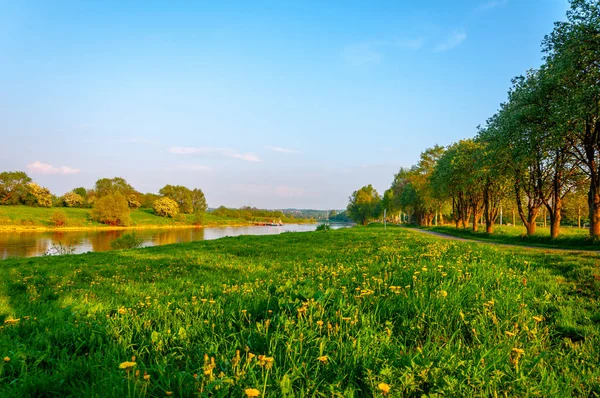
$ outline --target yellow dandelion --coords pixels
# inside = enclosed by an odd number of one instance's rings
[[[252,388],[248,388],[244,391],[247,397],[256,397],[260,396],[260,392],[258,389]]]
[[[150,379],[150,375],[146,373],[146,370],[144,373],[143,379],[144,377],[144,380],[149,381]]]
[[[448,294],[447,291],[443,290],[439,292],[439,295],[442,297],[447,297]]]
[[[515,335],[515,333],[509,331],[505,331],[505,334],[510,337],[514,337]]]
[[[127,362],[122,362],[119,366],[120,369],[129,369],[135,366],[136,366],[136,362],[125,361]]]
[[[123,307],[122,307],[118,309],[119,314],[124,314],[128,311]]]
[[[316,322],[319,327],[322,327],[324,323],[322,320],[319,320]]]
[[[328,361],[328,357],[326,356],[320,356],[317,358],[321,363],[326,364]]]
[[[4,362],[8,362],[12,359],[11,358],[7,356],[5,357],[4,358]]]
[[[382,383],[378,384],[378,387],[384,395],[388,394],[390,390],[390,385],[386,383]]]
[[[520,356],[521,355],[522,355],[526,352],[522,349],[518,348],[513,348],[512,351],[513,352]]]
[[[542,322],[544,318],[540,316],[533,316],[533,319],[537,322]]]
[[[166,391],[166,395],[168,396],[172,396],[170,395],[174,394],[170,391]]]
[[[248,360],[249,360],[253,359],[256,355],[250,352],[248,354]]]

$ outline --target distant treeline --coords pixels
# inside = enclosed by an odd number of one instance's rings
[[[462,140],[447,147],[436,146],[423,152],[418,164],[409,169],[401,169],[382,198],[370,185],[353,192],[347,212],[356,220],[364,223],[381,215],[382,209],[387,209],[389,215],[423,225],[450,220],[459,227],[470,225],[476,231],[482,220],[490,234],[503,211],[503,222],[515,223],[515,214],[525,227],[528,235],[534,234],[538,224],[549,222],[552,238],[558,237],[561,223],[581,224],[588,223],[591,238],[600,239],[600,3],[590,0],[573,0],[565,22],[556,22],[554,30],[543,39],[544,64],[512,80],[507,102],[501,104],[498,112],[479,128],[475,138]]]

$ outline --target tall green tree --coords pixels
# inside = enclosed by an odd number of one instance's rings
[[[23,203],[28,191],[28,184],[33,181],[25,172],[19,171],[9,172],[0,172],[0,205],[13,205]]]
[[[349,198],[349,203],[347,209],[347,213],[352,220],[365,226],[371,220],[379,216],[381,211],[381,197],[373,187],[370,185],[365,186],[354,192]]]
[[[573,157],[578,160],[589,179],[588,201],[590,225],[590,235],[595,238],[600,238],[600,5],[597,0],[571,0],[571,5],[566,21],[556,22],[553,31],[544,40],[544,50],[546,54],[546,62],[560,89],[558,99],[555,103],[554,113],[564,136],[569,142],[568,150]]]

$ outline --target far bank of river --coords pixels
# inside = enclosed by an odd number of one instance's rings
[[[40,232],[20,231],[0,234],[0,259],[5,259],[11,257],[33,257],[67,251],[75,254],[93,251],[105,251],[112,250],[111,242],[126,233],[135,232],[137,238],[142,241],[142,247],[163,245],[167,244],[216,239],[228,236],[251,235],[269,235],[287,232],[301,232],[314,231],[318,224],[285,224],[281,226],[236,226],[193,228],[195,227],[175,227],[155,229],[130,229],[106,230],[102,229],[88,230],[56,230]],[[350,224],[332,224],[333,229],[347,226]]]

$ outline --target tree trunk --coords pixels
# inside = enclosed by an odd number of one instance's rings
[[[598,187],[592,183],[590,189],[588,196],[589,205],[590,227],[589,231],[592,238],[600,238],[600,192],[598,192]],[[592,177],[592,182],[594,179]]]

